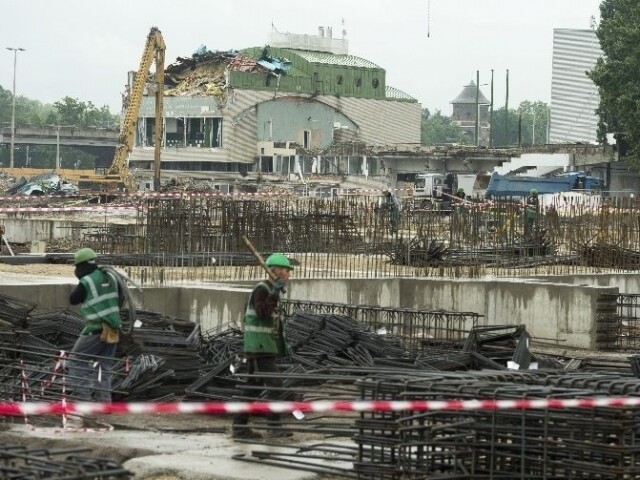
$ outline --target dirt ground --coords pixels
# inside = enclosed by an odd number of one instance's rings
[[[234,444],[229,435],[232,416],[152,414],[137,414],[135,415],[101,415],[86,417],[92,426],[99,430],[104,430],[110,426],[116,431],[120,432],[128,430],[142,432],[144,440],[138,449],[122,446],[111,440],[108,431],[99,443],[83,440],[82,435],[72,432],[62,432],[61,428],[53,438],[44,438],[24,435],[21,431],[9,431],[10,427],[21,426],[26,422],[22,417],[2,418],[0,425],[0,445],[22,445],[32,449],[66,449],[76,447],[91,448],[90,452],[83,452],[81,455],[113,460],[122,464],[129,460],[142,457],[158,455],[158,451],[154,450],[154,439],[163,433],[176,434],[185,439],[193,436],[218,435],[229,444]],[[51,427],[60,427],[60,417],[48,416],[44,417],[29,417],[27,429],[55,430]],[[296,432],[292,440],[284,439],[280,441],[282,445],[324,441],[326,437],[320,434]],[[136,480],[190,480],[188,474],[182,475],[168,472],[132,477]],[[333,480],[335,476],[317,475],[318,480]],[[181,450],[180,445],[176,444],[176,450]],[[250,444],[257,448],[260,444]]]
[[[74,269],[73,265],[49,264],[35,264],[13,265],[4,263],[0,263],[0,272],[4,272],[20,274],[25,274],[41,276],[51,276],[74,277]]]

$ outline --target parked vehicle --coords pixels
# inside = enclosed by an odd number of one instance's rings
[[[605,187],[603,179],[597,177],[589,176],[586,172],[580,171],[578,172],[570,172],[550,177],[515,176],[501,175],[495,172],[491,175],[486,192],[485,197],[489,199],[503,197],[527,197],[532,189],[537,189],[538,195],[549,194],[572,191],[591,192],[601,192]]]
[[[458,179],[456,173],[423,173],[416,176],[414,191],[414,203],[423,208],[429,207],[440,209],[450,209],[451,205],[451,197],[457,191],[458,185]]]

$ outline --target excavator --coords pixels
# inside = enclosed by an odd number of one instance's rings
[[[104,175],[82,176],[78,184],[80,192],[87,191],[105,193],[114,193],[118,191],[136,192],[137,186],[134,177],[128,166],[128,157],[133,147],[137,120],[151,63],[155,61],[155,128],[154,143],[155,147],[154,156],[154,187],[156,191],[160,185],[160,156],[163,134],[163,124],[162,120],[164,88],[164,66],[166,46],[160,30],[153,26],[148,35],[141,61],[128,97],[114,158],[111,165]]]

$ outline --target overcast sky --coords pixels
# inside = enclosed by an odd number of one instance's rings
[[[509,106],[514,107],[524,100],[550,102],[553,28],[589,29],[591,16],[599,17],[599,0],[325,0],[321,1],[287,0],[262,1],[164,0],[0,0],[1,15],[0,46],[26,48],[18,56],[16,93],[51,104],[67,95],[99,106],[108,105],[113,113],[119,112],[127,71],[137,69],[149,28],[156,25],[162,32],[167,45],[166,64],[172,63],[179,56],[190,56],[201,43],[211,50],[239,49],[265,45],[272,25],[280,32],[317,34],[319,26],[333,26],[333,37],[341,37],[343,19],[351,54],[368,59],[387,71],[387,83],[415,97],[424,107],[451,115],[451,102],[480,70],[480,84],[490,84],[491,68],[494,72],[494,95],[496,108],[504,105],[506,69],[510,71]],[[13,52],[3,49],[0,53],[0,86],[11,90],[13,75]],[[488,99],[491,88],[487,85],[481,88]]]

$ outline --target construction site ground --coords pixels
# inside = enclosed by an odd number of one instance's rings
[[[132,474],[132,478],[148,480],[225,479],[229,480],[254,479],[269,479],[290,480],[343,478],[323,475],[317,473],[242,461],[232,457],[239,455],[251,456],[251,452],[256,450],[273,452],[282,449],[290,454],[291,447],[325,442],[338,443],[350,443],[349,438],[330,438],[314,433],[295,433],[292,438],[270,440],[260,444],[234,441],[230,436],[231,418],[221,416],[154,414],[100,416],[94,419],[96,428],[83,430],[63,429],[61,418],[5,418],[0,426],[0,442],[6,445],[21,444],[34,448],[53,449],[80,446],[91,448],[91,455],[113,459],[122,463]],[[30,284],[75,283],[72,265],[37,264],[13,265],[0,263],[0,277],[6,282]],[[601,360],[626,358],[628,354],[618,354],[537,347],[532,349],[551,355],[585,358],[593,357]],[[321,459],[319,463],[332,461]]]
[[[264,480],[276,478],[283,480],[331,479],[331,476],[237,460],[231,457],[239,455],[251,456],[251,451],[256,449],[273,452],[285,448],[290,455],[291,449],[285,446],[310,444],[326,441],[323,435],[304,433],[297,433],[291,438],[275,439],[263,444],[248,443],[233,440],[230,435],[231,418],[227,416],[155,414],[137,414],[129,415],[88,416],[90,428],[84,429],[62,428],[62,417],[4,418],[0,424],[0,442],[4,445],[20,445],[47,450],[76,447],[90,448],[86,455],[112,459],[119,462],[132,473],[132,478],[140,480]],[[30,284],[67,283],[75,281],[72,265],[38,264],[14,265],[0,263],[0,277],[5,282]],[[350,442],[345,438],[330,440],[333,442]]]
[[[233,440],[229,435],[231,419],[227,417],[194,415],[137,414],[126,416],[115,415],[96,417],[100,422],[92,422],[95,427],[81,430],[69,428],[63,429],[60,417],[41,419],[28,419],[28,424],[21,418],[5,420],[0,436],[3,445],[24,445],[32,449],[36,448],[49,450],[76,447],[83,447],[91,449],[83,455],[112,459],[123,464],[135,480],[264,480],[276,478],[283,480],[331,479],[333,477],[292,469],[287,469],[247,462],[231,458],[240,455],[250,457],[252,449],[273,452],[281,450],[291,453],[290,445],[300,446],[325,441],[322,436],[296,433],[293,437],[279,440],[275,439],[264,444],[246,443]],[[46,426],[34,426],[41,422]],[[349,442],[346,438],[337,442]]]

